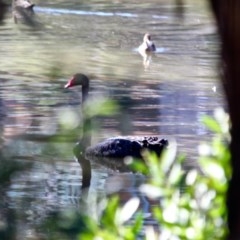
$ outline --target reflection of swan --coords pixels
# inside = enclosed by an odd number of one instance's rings
[[[94,146],[86,148],[90,141],[90,137],[84,134],[87,131],[83,129],[83,139],[76,145],[75,150],[75,156],[77,153],[77,151],[82,151],[81,148],[86,149],[85,154],[86,157],[94,157],[117,158],[123,158],[127,156],[131,156],[141,158],[141,153],[143,149],[148,149],[151,151],[153,151],[159,155],[162,151],[164,147],[168,145],[168,141],[164,139],[160,139],[157,137],[121,137],[111,138],[104,141]],[[88,96],[89,86],[89,81],[88,77],[82,74],[75,74],[68,82],[65,86],[65,88],[69,88],[78,85],[82,85],[82,103],[84,103]]]
[[[12,99],[5,99],[1,97],[0,98],[0,149],[10,141],[11,141],[20,137],[27,131],[30,126],[32,122],[32,115],[29,110],[29,108],[25,104]],[[4,143],[4,145],[1,144]]]
[[[32,24],[33,23],[33,19],[32,19],[34,12],[33,10],[34,4],[29,1],[31,0],[12,0],[12,12],[14,20],[14,21],[16,24],[19,20],[23,22],[28,24]]]

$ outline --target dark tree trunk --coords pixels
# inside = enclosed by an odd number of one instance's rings
[[[233,172],[232,178],[229,184],[227,199],[229,235],[229,239],[234,240],[240,239],[240,111],[239,107],[240,89],[240,0],[210,0],[211,5],[216,18],[220,37],[222,43],[221,52],[220,72],[223,72],[222,80],[226,96],[232,126],[231,129],[231,134],[232,140],[230,146],[231,156],[231,161]]]
[[[2,0],[0,0],[0,23],[1,23],[7,10],[7,4]]]

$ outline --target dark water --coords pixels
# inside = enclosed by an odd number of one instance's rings
[[[223,105],[223,99],[216,72],[218,43],[213,21],[205,5],[196,0],[184,5],[185,17],[180,20],[175,11],[175,6],[166,1],[148,2],[116,1],[104,1],[60,2],[39,2],[35,12],[39,25],[37,30],[14,24],[10,14],[0,28],[0,49],[1,53],[0,70],[0,102],[1,110],[0,119],[2,136],[1,147],[10,150],[15,159],[33,164],[31,169],[14,176],[7,190],[9,207],[23,211],[26,220],[19,239],[29,239],[31,235],[31,225],[47,216],[48,212],[53,209],[79,206],[81,194],[81,170],[78,163],[73,160],[72,149],[74,142],[49,142],[44,140],[44,136],[58,133],[64,122],[70,123],[74,127],[76,123],[71,119],[78,119],[80,106],[80,89],[63,90],[64,85],[69,77],[78,71],[91,76],[91,97],[96,101],[103,96],[119,101],[123,111],[118,115],[111,117],[101,117],[96,122],[98,126],[92,137],[92,144],[109,137],[121,135],[159,135],[165,138],[178,140],[178,151],[187,155],[187,167],[196,167],[197,146],[199,142],[211,139],[210,134],[201,123],[201,117],[206,114],[212,115],[214,109]],[[134,195],[139,195],[137,188],[145,179],[140,174],[122,173],[113,171],[98,163],[92,163],[92,176],[89,198],[96,193],[103,196],[115,192],[119,192],[125,201]],[[136,50],[145,32],[151,32],[158,52],[146,61]],[[148,212],[149,205],[141,196],[145,211]],[[28,198],[28,206],[23,200]]]

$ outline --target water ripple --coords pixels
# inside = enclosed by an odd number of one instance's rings
[[[111,12],[93,11],[85,11],[79,10],[63,9],[49,8],[43,7],[37,7],[35,8],[36,12],[42,12],[56,15],[65,14],[85,15],[102,16],[107,16],[105,17],[111,16],[115,16],[128,17],[135,18],[139,16],[137,14],[127,13],[117,12],[115,13]]]

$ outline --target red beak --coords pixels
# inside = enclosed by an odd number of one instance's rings
[[[68,80],[67,84],[63,87],[65,88],[69,88],[73,86],[73,82],[74,78],[73,76],[70,80]]]

